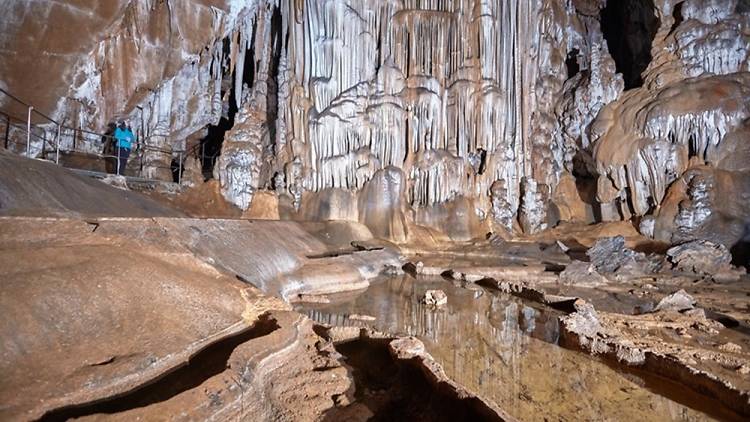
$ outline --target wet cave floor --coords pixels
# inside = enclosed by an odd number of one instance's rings
[[[617,420],[741,420],[737,415],[716,401],[701,395],[682,385],[639,369],[559,346],[561,312],[493,289],[476,286],[463,287],[442,277],[404,274],[397,276],[382,276],[362,292],[329,296],[330,303],[299,303],[295,309],[321,324],[332,327],[365,327],[391,336],[415,336],[424,343],[427,351],[443,368],[451,379],[520,420],[601,420],[604,415]],[[357,350],[368,348],[372,356],[378,356],[377,347],[344,343],[336,347],[354,367],[358,380],[359,400],[372,403],[388,389],[373,374],[381,374],[385,364],[378,364],[375,358],[359,359]],[[447,306],[435,307],[421,303],[425,292],[434,289],[444,290],[448,298]],[[395,404],[391,404],[375,415],[384,420]]]

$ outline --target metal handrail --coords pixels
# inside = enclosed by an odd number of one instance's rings
[[[82,151],[75,149],[75,139],[78,137],[76,133],[93,135],[103,140],[101,143],[103,147],[106,141],[117,139],[112,135],[90,131],[82,128],[77,128],[66,126],[48,116],[4,89],[0,87],[0,92],[28,109],[27,119],[21,119],[6,112],[0,110],[0,114],[4,115],[7,120],[6,124],[10,127],[12,118],[17,121],[26,123],[26,129],[16,125],[12,125],[17,128],[26,131],[26,155],[30,157],[30,145],[32,136],[42,141],[42,153],[45,154],[45,146],[47,139],[32,133],[32,113],[42,117],[57,127],[55,139],[55,163],[59,165],[60,149],[60,138],[63,130],[72,130],[74,139],[74,148],[65,150],[92,154],[91,151]],[[187,155],[185,150],[169,150],[149,145],[148,140],[157,137],[163,137],[166,135],[153,134],[149,134],[141,141],[134,142],[135,146],[133,151],[152,151],[170,155],[176,153],[178,154],[178,183],[181,183],[182,171],[184,160]],[[116,155],[95,152],[93,155],[103,158],[114,158],[118,160],[117,166],[119,174],[119,155],[120,149],[118,148],[118,154]],[[171,169],[171,167],[157,166],[155,168]],[[7,129],[6,132],[6,145],[8,134]],[[141,153],[141,168],[143,158]]]

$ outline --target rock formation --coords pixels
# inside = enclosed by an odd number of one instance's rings
[[[510,234],[535,233],[562,220],[601,221],[634,219],[650,237],[675,243],[704,238],[731,247],[747,236],[749,180],[747,165],[750,110],[749,13],[745,0],[626,0],[619,2],[596,0],[388,0],[285,0],[154,2],[135,0],[78,7],[31,4],[1,6],[10,18],[0,26],[11,51],[37,50],[60,76],[42,82],[38,68],[27,74],[22,60],[0,60],[4,86],[51,112],[54,117],[80,128],[101,129],[114,118],[127,118],[143,142],[160,150],[141,152],[138,172],[145,177],[170,180],[172,161],[196,153],[208,128],[228,127],[215,142],[221,153],[212,169],[225,200],[246,211],[257,191],[272,191],[295,218],[359,220],[384,237],[407,240],[411,226],[427,226],[460,240],[502,230]],[[22,39],[25,30],[55,36],[47,27],[30,30],[28,23],[43,13],[68,27],[95,19],[97,24],[78,28],[76,48],[39,37],[36,45]],[[62,145],[97,151],[100,140],[62,133]],[[463,213],[470,222],[458,231],[443,217],[447,211]],[[595,197],[579,196],[585,204],[570,200],[573,184],[579,192],[597,191]],[[371,210],[374,198],[387,202]],[[53,132],[55,127],[40,125],[40,131]]]
[[[0,419],[377,420],[684,419],[748,420],[750,413],[750,283],[750,0],[60,0],[0,2],[0,325]],[[124,175],[111,175],[114,121],[130,124],[138,140]]]
[[[748,54],[750,17],[743,1],[701,1],[687,0],[683,2],[664,1],[655,3],[660,25],[653,44],[653,59],[643,75],[644,86],[630,91],[604,108],[590,128],[595,141],[594,152],[598,176],[598,198],[602,204],[602,216],[608,219],[627,219],[633,216],[655,216],[653,237],[674,242],[707,238],[731,247],[745,235],[748,209],[733,202],[750,194],[746,170],[728,155],[748,157],[744,146],[747,142],[746,121],[750,115],[750,80]]]

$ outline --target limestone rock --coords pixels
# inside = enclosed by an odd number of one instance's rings
[[[427,353],[423,342],[414,337],[401,337],[391,341],[389,344],[389,349],[393,355],[399,359],[411,359],[413,358],[427,355]]]
[[[524,233],[534,234],[547,228],[546,213],[547,202],[549,198],[548,186],[544,184],[540,184],[531,178],[524,178],[522,182],[522,194],[519,220],[523,229]]]
[[[745,228],[750,220],[750,207],[745,206],[750,192],[750,171],[731,171],[704,165],[696,165],[687,170],[670,188],[656,219],[655,230],[655,238],[673,243],[681,243],[698,239],[703,239],[722,244],[729,249],[745,236]],[[736,150],[740,155],[743,150]]]
[[[375,236],[401,242],[405,241],[407,236],[406,217],[404,213],[405,203],[405,176],[399,168],[389,167],[375,173],[359,194],[359,221],[369,227]]]
[[[719,350],[730,353],[741,353],[742,351],[742,347],[734,343],[730,342],[723,344],[718,347]]]
[[[592,203],[584,201],[581,196],[581,192],[576,184],[576,180],[570,173],[563,173],[552,197],[552,201],[557,207],[559,211],[561,221],[591,223],[595,221],[594,217]]]
[[[562,319],[566,329],[580,336],[584,336],[593,339],[602,328],[596,311],[591,304],[579,299],[574,304],[576,311],[567,316]]]
[[[708,275],[720,273],[731,269],[732,256],[725,246],[704,240],[696,240],[672,247],[667,252],[668,259],[673,264],[676,269],[682,271]]]
[[[682,311],[694,309],[696,303],[692,296],[691,296],[682,289],[663,298],[658,304],[655,309],[658,311]]]
[[[579,261],[574,261],[566,267],[564,271],[559,276],[560,283],[577,286],[597,286],[607,283],[607,279],[596,271],[595,267],[592,264]]]
[[[616,236],[597,240],[597,241],[586,253],[595,269],[602,274],[614,274],[622,276],[635,276],[647,274],[654,272],[656,268],[656,264],[647,258],[645,254],[633,251],[625,246],[625,238],[621,236]]]
[[[661,18],[651,47],[654,57],[643,74],[644,85],[604,107],[589,128],[592,138],[596,172],[599,176],[598,196],[605,219],[628,219],[633,216],[655,215],[654,238],[674,243],[697,239],[707,239],[731,247],[741,239],[750,217],[746,204],[750,189],[750,178],[742,169],[750,156],[747,146],[747,122],[750,117],[750,103],[734,99],[750,97],[750,74],[748,70],[750,35],[741,29],[750,23],[750,15],[743,13],[736,0],[690,1],[683,2],[657,1],[655,6]]]
[[[441,290],[428,290],[422,299],[422,303],[426,305],[431,306],[438,307],[446,305],[448,300],[446,294]]]
[[[248,210],[243,215],[243,217],[251,219],[274,220],[279,220],[279,201],[277,196],[273,192],[267,191],[260,191],[255,194]]]

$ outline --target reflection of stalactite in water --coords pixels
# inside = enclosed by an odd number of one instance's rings
[[[305,311],[312,319],[332,325],[370,326],[379,331],[415,335],[422,338],[428,351],[442,367],[451,379],[493,401],[499,406],[520,419],[535,419],[542,405],[555,418],[596,420],[605,411],[621,411],[624,403],[633,404],[626,411],[639,416],[656,412],[661,415],[692,415],[686,408],[637,386],[598,361],[554,345],[559,333],[556,313],[533,308],[520,299],[490,292],[479,298],[473,298],[468,291],[440,281],[418,281],[407,277],[372,284],[368,291],[348,302],[328,305],[314,305],[318,310]],[[441,287],[449,296],[449,305],[440,310],[424,306],[419,301],[423,291]],[[377,319],[371,322],[347,319],[351,313],[374,315]],[[595,401],[580,393],[587,390],[596,392]]]

